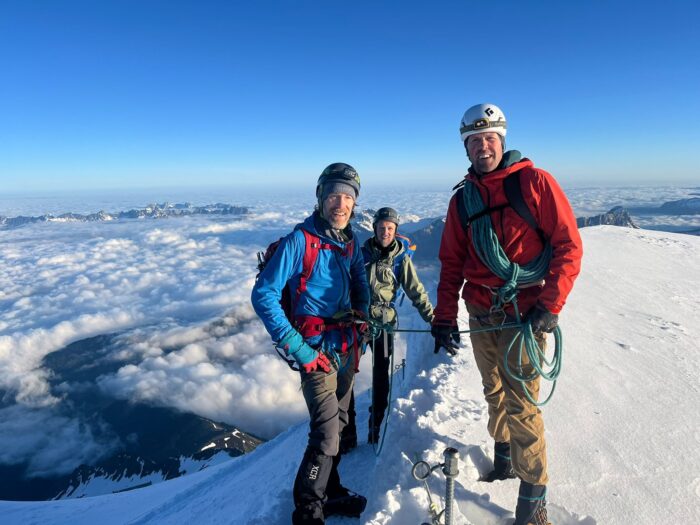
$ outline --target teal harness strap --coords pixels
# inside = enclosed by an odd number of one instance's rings
[[[520,382],[526,396],[531,403],[538,406],[544,405],[550,400],[556,386],[556,380],[561,370],[563,343],[560,327],[554,329],[555,346],[554,355],[551,361],[547,360],[544,352],[539,346],[535,338],[529,321],[520,322],[521,317],[517,302],[518,285],[540,282],[548,273],[553,249],[549,242],[545,242],[544,249],[537,257],[523,266],[509,260],[499,241],[488,213],[484,213],[486,208],[478,188],[475,184],[467,182],[462,188],[463,201],[468,217],[476,217],[470,224],[473,244],[479,258],[495,275],[505,281],[495,294],[492,309],[501,311],[507,303],[513,304],[515,316],[519,326],[516,334],[504,354],[504,366],[510,377]],[[552,390],[546,400],[539,404],[531,397],[525,384],[539,377],[553,382]],[[508,358],[516,342],[519,349],[517,371],[513,371],[508,363]],[[523,374],[522,365],[524,348],[530,364],[534,369],[534,373],[527,376]],[[542,363],[551,368],[547,371],[542,368]]]

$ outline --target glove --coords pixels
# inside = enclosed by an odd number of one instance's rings
[[[287,335],[280,340],[278,347],[282,348],[288,356],[293,357],[297,362],[307,373],[320,369],[326,372],[330,372],[330,362],[326,355],[316,350],[307,344],[301,335],[295,330],[290,330]]]
[[[459,333],[456,333],[456,327],[452,325],[442,324],[434,324],[431,328],[431,333],[435,340],[434,353],[438,353],[441,347],[445,349],[449,355],[453,356],[457,354],[457,344],[460,340]]]
[[[526,316],[525,321],[529,322],[533,333],[537,335],[543,332],[551,333],[558,326],[558,315],[550,312],[538,302],[528,313]]]
[[[306,373],[310,373],[317,370],[321,370],[327,373],[331,371],[330,362],[327,356],[323,352],[314,351],[316,354],[316,358],[312,361],[308,363],[300,364]]]

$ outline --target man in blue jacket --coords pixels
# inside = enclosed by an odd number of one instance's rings
[[[366,505],[366,499],[341,486],[338,472],[339,454],[339,434],[348,421],[347,412],[360,355],[359,348],[358,320],[366,319],[369,299],[368,288],[361,251],[349,224],[360,189],[360,179],[353,167],[343,163],[334,163],[325,168],[318,180],[316,191],[317,207],[314,213],[283,239],[259,276],[252,293],[252,304],[278,348],[299,365],[302,389],[310,417],[310,428],[308,444],[294,482],[293,494],[295,509],[292,515],[292,524],[319,525],[330,515],[360,516]],[[291,321],[280,303],[285,286],[291,294]]]

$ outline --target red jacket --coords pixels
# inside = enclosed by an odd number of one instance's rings
[[[520,169],[520,183],[524,200],[553,248],[553,255],[544,285],[521,289],[518,295],[519,310],[523,314],[538,301],[552,313],[559,314],[579,272],[583,249],[574,214],[565,195],[553,177],[545,171],[534,167],[532,161],[524,159],[505,168],[480,176],[470,173],[465,178],[468,183],[477,184],[486,207],[494,207],[508,202],[503,187],[503,179],[512,173]],[[456,198],[460,192],[454,195],[449,204],[439,255],[442,265],[434,320],[439,323],[453,323],[457,319],[459,290],[466,301],[487,308],[492,305],[492,293],[487,287],[498,288],[505,282],[492,273],[479,259],[471,240],[471,229],[467,231],[458,211]],[[519,264],[526,264],[542,252],[543,246],[538,235],[511,206],[490,213],[492,224],[503,249],[510,260]]]

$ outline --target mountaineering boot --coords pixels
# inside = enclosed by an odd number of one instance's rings
[[[292,525],[325,525],[325,520],[322,513],[319,518],[317,513],[309,510],[295,509],[292,514]]]
[[[307,447],[295,479],[293,490],[293,496],[295,509],[292,515],[292,525],[321,525],[325,523],[323,511],[323,505],[326,499],[326,488],[333,465],[333,457],[322,454],[317,448]]]
[[[338,465],[341,458],[340,454],[332,458],[333,459],[331,472],[329,476],[326,492],[327,499],[323,507],[323,512],[325,517],[336,515],[359,518],[366,506],[367,502],[366,498],[349,490],[341,485],[338,470]]]
[[[329,497],[323,508],[324,515],[327,517],[334,516],[342,516],[359,518],[366,507],[367,501],[365,497],[347,489],[343,488],[344,494],[333,497]]]
[[[546,485],[535,485],[521,481],[515,515],[516,515],[514,525],[551,525],[547,518],[546,501]]]
[[[501,480],[512,479],[516,477],[512,467],[510,452],[510,444],[507,442],[495,442],[494,465],[493,470],[480,478],[480,481],[487,482],[492,482],[496,480]]]

